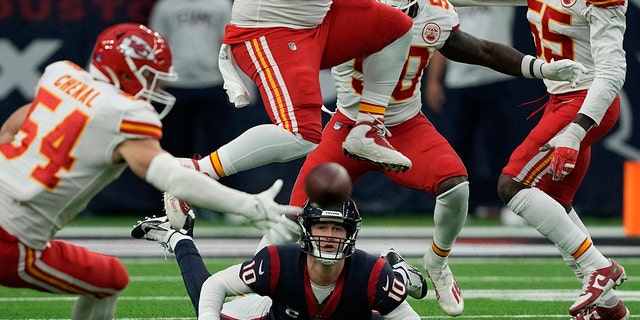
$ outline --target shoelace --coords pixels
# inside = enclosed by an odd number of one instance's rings
[[[369,114],[373,119],[373,125],[377,130],[378,135],[383,139],[386,141],[386,136],[392,137],[392,135],[390,131],[385,126],[383,121],[379,118],[373,117],[373,116]]]
[[[595,272],[596,271],[592,272],[587,276],[584,276],[582,280],[582,290],[581,295],[586,291],[595,273]]]

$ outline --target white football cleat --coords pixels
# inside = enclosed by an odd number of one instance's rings
[[[158,217],[155,216],[150,218],[146,216],[144,221],[139,221],[134,227],[131,232],[131,237],[138,239],[143,239],[157,242],[171,253],[173,252],[169,245],[169,240],[177,231],[171,228],[166,216]]]
[[[464,312],[464,301],[462,293],[447,263],[438,268],[427,268],[427,264],[426,259],[428,259],[428,255],[425,255],[423,264],[425,268],[425,270],[433,285],[437,301],[442,309],[450,316],[458,316]]]
[[[622,284],[627,278],[624,268],[612,259],[609,259],[610,265],[606,267],[594,270],[591,274],[587,275],[583,278],[583,285],[582,292],[577,299],[572,305],[569,310],[570,315],[575,315],[582,311],[587,309],[594,305],[604,294]]]
[[[369,161],[388,171],[405,171],[411,168],[412,164],[411,160],[395,149],[388,141],[384,135],[391,135],[383,123],[360,122],[351,130],[342,145],[344,152],[353,158]]]

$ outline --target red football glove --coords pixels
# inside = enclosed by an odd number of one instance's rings
[[[585,129],[576,123],[571,123],[550,140],[547,144],[540,148],[540,151],[546,151],[555,148],[552,159],[549,166],[549,171],[553,176],[553,181],[558,181],[564,179],[575,167],[579,152],[580,144],[586,134]]]

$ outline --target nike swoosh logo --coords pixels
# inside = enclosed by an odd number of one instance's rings
[[[594,283],[593,287],[600,288],[598,289],[604,290],[607,284],[608,284],[608,280],[606,276],[602,275],[598,275],[595,282]]]
[[[262,266],[263,268],[263,261],[262,259],[259,265],[258,273],[259,275],[263,275],[264,273]]]
[[[386,282],[384,286],[381,288],[385,291],[387,291],[389,288],[389,278],[387,275],[386,280]]]

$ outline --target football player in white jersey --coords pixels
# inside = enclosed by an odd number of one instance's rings
[[[267,228],[270,222],[288,211],[298,212],[302,209],[278,204],[273,201],[282,184],[281,180],[264,193],[253,195],[225,187],[200,173],[182,167],[179,161],[160,147],[159,140],[162,135],[161,117],[169,111],[175,99],[157,87],[158,82],[176,79],[172,66],[170,49],[161,35],[142,25],[125,23],[108,28],[98,36],[94,49],[89,73],[70,61],[59,61],[47,66],[37,84],[35,99],[12,114],[0,129],[0,267],[0,286],[28,288],[46,292],[80,295],[71,312],[71,319],[110,319],[114,317],[118,297],[129,281],[127,272],[120,260],[54,238],[57,232],[77,216],[94,196],[123,172],[127,166],[137,175],[162,191],[169,191],[194,204],[213,210],[244,215],[261,228]],[[159,115],[151,101],[165,107]]]
[[[411,167],[411,162],[389,144],[384,134],[384,112],[405,59],[411,37],[410,32],[412,21],[406,16],[373,0],[236,0],[233,4],[231,20],[226,28],[221,53],[220,66],[230,98],[239,107],[248,103],[241,84],[233,66],[240,69],[257,85],[266,111],[273,123],[255,126],[199,161],[200,170],[216,179],[274,162],[285,162],[305,156],[319,144],[322,127],[322,100],[319,71],[366,54],[364,74],[367,80],[358,118],[358,124],[344,143],[343,148],[353,156],[373,162],[385,169],[403,171]],[[381,64],[387,65],[389,69],[381,73],[374,67]]]
[[[304,180],[310,169],[323,162],[338,162],[346,168],[354,182],[369,171],[377,171],[405,187],[423,191],[436,198],[434,213],[435,230],[432,242],[424,256],[423,265],[434,285],[437,300],[445,313],[451,316],[460,315],[464,309],[464,299],[447,262],[451,249],[464,224],[467,215],[469,191],[467,172],[463,163],[448,142],[434,127],[421,111],[421,79],[430,59],[436,50],[450,59],[461,62],[479,64],[510,75],[560,80],[577,81],[582,73],[582,66],[569,60],[547,63],[524,54],[508,46],[476,38],[460,30],[458,17],[454,7],[447,1],[427,1],[387,0],[386,2],[414,17],[413,38],[408,58],[385,115],[385,122],[390,132],[388,140],[414,164],[405,174],[385,171],[367,163],[349,158],[340,152],[340,143],[355,124],[363,86],[366,81],[362,76],[363,58],[358,58],[333,68],[332,73],[338,92],[337,110],[325,128],[319,146],[307,156],[293,189],[290,204],[301,204],[305,197]],[[533,71],[528,68],[530,64],[537,66]]]
[[[626,64],[623,40],[626,24],[627,1],[623,0],[584,1],[568,0],[529,0],[527,16],[530,24],[538,58],[548,62],[561,59],[569,59],[582,63],[588,70],[588,75],[574,87],[562,82],[545,80],[549,97],[539,122],[522,143],[513,152],[498,181],[498,193],[510,209],[522,217],[532,226],[558,247],[565,261],[582,281],[582,292],[568,310],[577,320],[594,319],[620,320],[629,318],[629,312],[612,289],[621,284],[627,277],[624,270],[618,263],[605,257],[594,245],[585,226],[572,206],[575,194],[581,184],[589,166],[592,145],[608,133],[618,120],[620,107],[619,94],[625,80]]]

